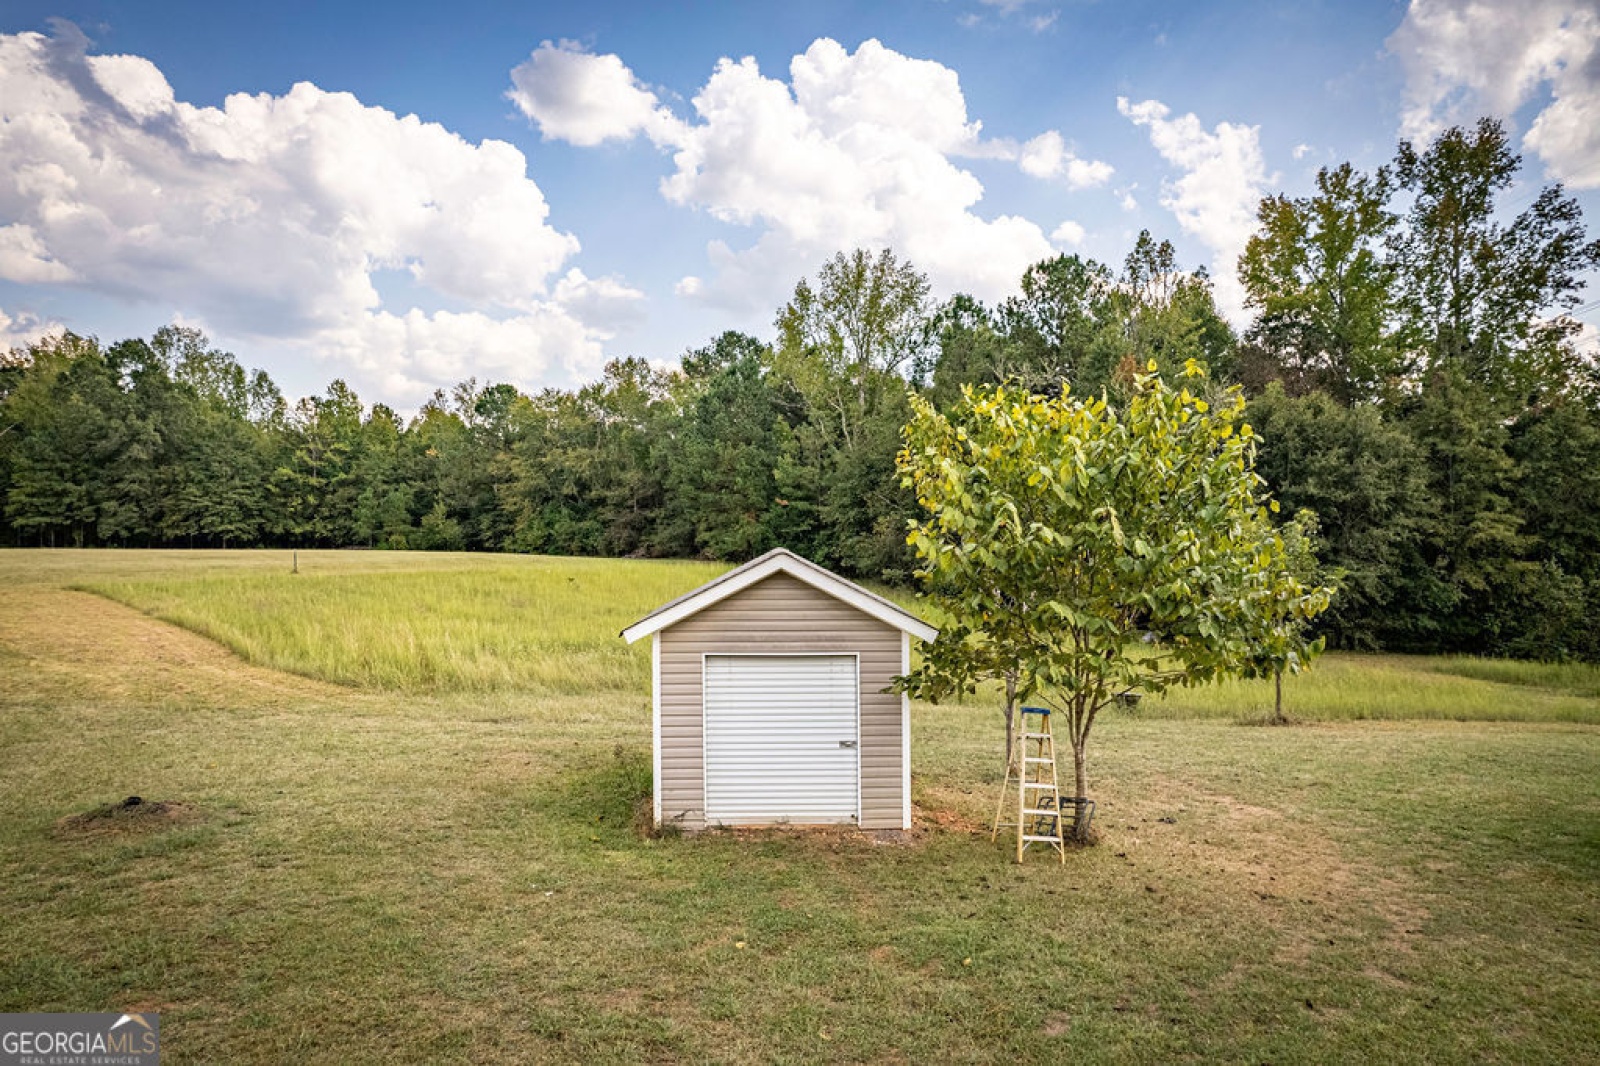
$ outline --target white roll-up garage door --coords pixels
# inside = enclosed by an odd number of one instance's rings
[[[731,825],[787,822],[801,824],[856,822],[858,815],[858,669],[856,656],[810,655],[707,655],[704,670],[705,811],[707,823]]]

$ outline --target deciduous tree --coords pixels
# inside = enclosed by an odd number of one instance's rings
[[[1330,589],[1305,584],[1292,568],[1284,541],[1270,526],[1261,480],[1253,471],[1255,435],[1241,419],[1245,401],[1235,388],[1215,407],[1196,394],[1205,372],[1190,361],[1176,386],[1164,382],[1153,365],[1134,378],[1126,410],[1116,410],[1104,398],[1044,397],[1002,387],[968,390],[963,403],[947,416],[918,398],[898,465],[926,515],[910,527],[928,607],[941,632],[902,684],[910,692],[936,700],[991,680],[1009,681],[1006,699],[1038,699],[1060,712],[1073,751],[1075,796],[1081,807],[1088,793],[1086,750],[1098,713],[1122,693],[1155,693],[1247,670],[1266,641],[1308,659],[1316,646],[1284,622],[1311,619],[1327,607]]]
[[[1373,400],[1405,371],[1400,345],[1392,332],[1394,267],[1385,255],[1385,241],[1394,228],[1395,216],[1387,209],[1394,182],[1387,167],[1369,175],[1359,173],[1348,163],[1318,171],[1314,196],[1296,198],[1280,195],[1264,198],[1258,211],[1259,231],[1248,241],[1238,272],[1247,294],[1247,305],[1257,313],[1250,335],[1278,360],[1289,380],[1324,389],[1344,404]]]
[[[1391,239],[1405,333],[1417,346],[1427,369],[1454,364],[1470,383],[1483,387],[1496,405],[1523,406],[1534,395],[1564,383],[1576,365],[1571,340],[1579,323],[1556,313],[1576,305],[1584,273],[1600,265],[1600,241],[1588,241],[1578,204],[1557,183],[1541,188],[1530,205],[1508,222],[1501,222],[1501,198],[1510,188],[1521,165],[1499,120],[1485,118],[1471,130],[1454,126],[1423,149],[1403,141],[1397,151],[1395,170],[1398,186],[1413,197],[1404,222]]]

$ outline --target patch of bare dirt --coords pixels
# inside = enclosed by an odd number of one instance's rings
[[[992,827],[954,810],[940,807],[925,807],[921,805],[913,805],[913,831],[958,833],[976,835],[989,832]]]
[[[913,804],[911,829],[863,829],[850,825],[779,825],[732,827],[710,827],[700,832],[712,834],[725,834],[741,840],[756,841],[778,839],[792,839],[835,852],[864,845],[904,847],[922,845],[935,835],[951,833],[970,835],[988,834],[990,827],[956,811]]]
[[[963,834],[974,837],[989,832],[989,826],[948,808],[912,804],[910,811],[910,829],[860,829],[855,826],[790,826],[784,823],[773,826],[711,826],[700,831],[709,834],[725,834],[739,840],[759,840],[790,839],[835,853],[866,844],[872,847],[918,847],[939,834]]]
[[[864,830],[851,825],[773,825],[738,827],[711,827],[701,832],[726,835],[739,840],[755,842],[788,839],[804,845],[834,852],[851,850],[865,846],[908,845],[919,843],[924,835],[915,830]]]
[[[1373,966],[1368,966],[1362,970],[1362,975],[1376,984],[1398,990],[1409,988],[1411,983],[1391,973]]]
[[[1382,938],[1391,949],[1408,953],[1431,915],[1411,885],[1391,871],[1378,871],[1349,860],[1334,841],[1279,811],[1247,803],[1232,796],[1198,789],[1193,783],[1160,779],[1157,795],[1183,796],[1186,806],[1177,817],[1141,818],[1154,812],[1132,812],[1139,824],[1119,828],[1117,840],[1131,851],[1160,851],[1183,869],[1231,883],[1231,893],[1254,899],[1262,922],[1281,933],[1274,960],[1282,966],[1304,965],[1318,945],[1321,933],[1305,926],[1308,905],[1325,920],[1342,923],[1363,912],[1380,920],[1386,927]],[[1190,832],[1175,834],[1164,828],[1182,821],[1191,823]]]
[[[63,836],[89,836],[158,830],[195,822],[201,819],[201,812],[192,805],[177,801],[150,801],[138,796],[129,796],[123,800],[60,819],[55,825],[56,834]]]

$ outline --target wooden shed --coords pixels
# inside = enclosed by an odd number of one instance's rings
[[[891,602],[785,549],[776,549],[668,603],[622,632],[628,643],[652,636],[654,815],[656,822],[694,829],[720,825],[803,824],[855,824],[868,829],[910,828],[910,701],[892,690],[892,678],[910,671],[910,637],[931,641],[937,630]]]

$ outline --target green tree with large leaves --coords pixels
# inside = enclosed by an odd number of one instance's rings
[[[1319,655],[1325,644],[1323,637],[1308,641],[1307,631],[1313,617],[1293,596],[1263,602],[1260,623],[1256,628],[1242,674],[1246,677],[1271,677],[1274,683],[1274,707],[1271,724],[1288,724],[1290,720],[1283,710],[1283,681],[1285,674],[1296,675],[1309,665],[1308,652]],[[1318,518],[1313,510],[1303,509],[1277,529],[1282,546],[1282,567],[1306,588],[1326,585],[1331,594],[1339,575],[1326,569],[1318,558]]]
[[[1132,379],[1127,407],[1119,411],[1102,398],[1046,397],[1004,387],[970,389],[949,416],[914,398],[898,467],[926,515],[909,527],[929,610],[941,633],[901,684],[914,695],[937,700],[993,680],[1008,681],[1007,701],[1037,699],[1059,712],[1073,750],[1075,797],[1081,807],[1088,795],[1086,751],[1098,714],[1122,693],[1155,693],[1249,670],[1268,640],[1308,660],[1317,646],[1285,620],[1309,620],[1327,608],[1331,590],[1302,582],[1267,514],[1270,504],[1253,469],[1255,434],[1242,420],[1244,400],[1235,388],[1216,406],[1201,398],[1204,371],[1191,360],[1175,385],[1162,380],[1153,364]]]

